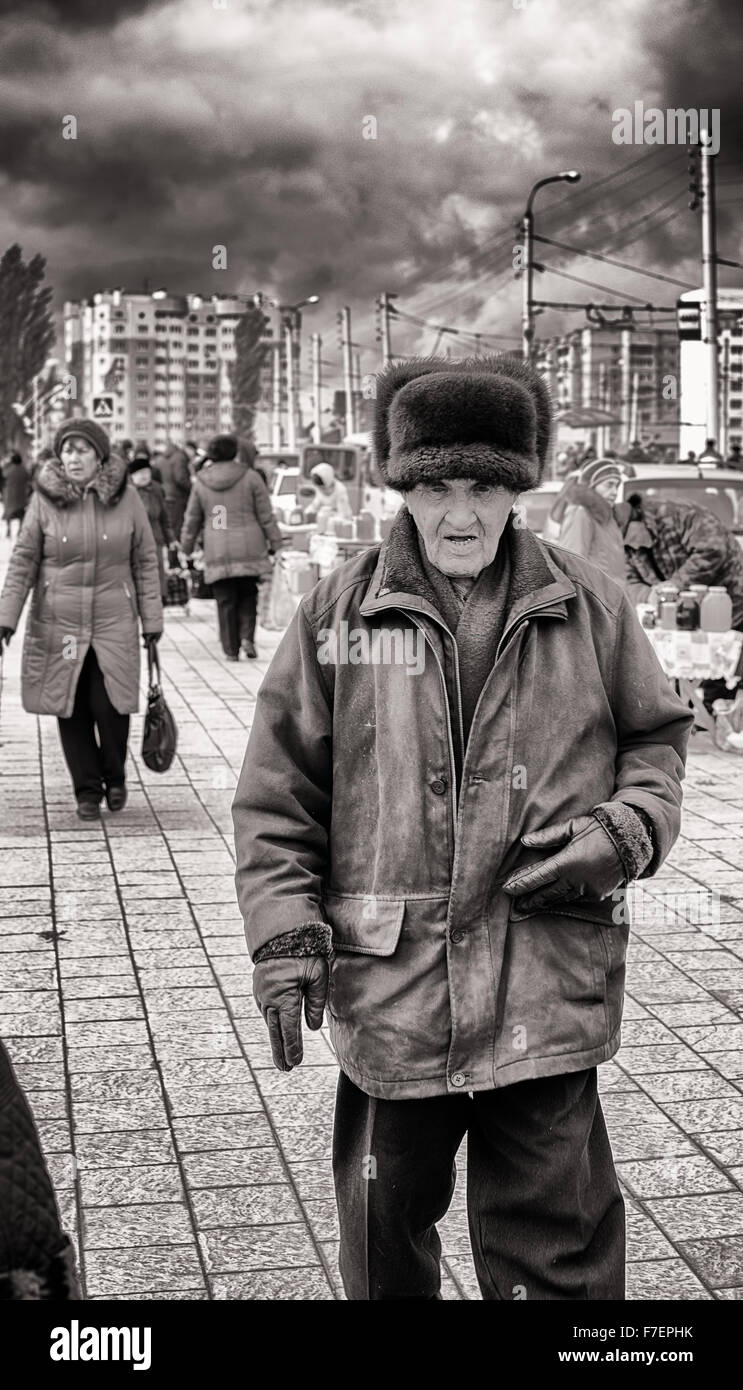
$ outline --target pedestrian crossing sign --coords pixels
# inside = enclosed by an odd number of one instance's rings
[[[111,393],[93,397],[92,417],[96,420],[102,420],[109,421],[113,419],[114,413],[114,397]]]

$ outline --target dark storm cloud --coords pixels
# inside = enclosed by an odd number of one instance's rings
[[[33,18],[47,24],[59,24],[68,29],[81,28],[109,28],[122,17],[135,16],[165,0],[26,0],[26,4],[19,4],[17,0],[0,0],[0,17],[21,18]]]
[[[6,183],[3,235],[46,253],[59,298],[149,278],[177,290],[270,289],[288,298],[323,292],[323,304],[312,320],[334,339],[334,309],[346,301],[369,317],[371,299],[385,287],[440,320],[511,332],[519,293],[509,273],[517,219],[530,183],[545,173],[577,165],[584,177],[577,191],[547,190],[540,197],[541,229],[576,245],[607,246],[678,187],[681,210],[686,179],[683,151],[616,146],[611,139],[612,111],[642,98],[647,105],[723,104],[723,134],[740,129],[739,57],[729,32],[731,11],[724,0],[701,11],[688,0],[570,0],[532,0],[520,11],[505,1],[467,0],[455,10],[447,0],[382,0],[364,5],[293,0],[228,0],[225,10],[206,0],[171,3],[90,5],[34,3],[0,22],[0,60],[8,77],[0,107],[7,133],[0,160]],[[695,277],[699,234],[690,217],[651,220],[621,258]],[[600,282],[653,296],[653,285],[549,249],[543,260]],[[592,298],[591,292],[545,276],[545,298]],[[720,207],[729,256],[738,250],[733,208]],[[228,273],[211,270],[213,245],[228,247]],[[78,140],[61,140],[62,116],[78,118]],[[378,119],[378,139],[364,140],[361,125],[368,114]],[[594,182],[625,169],[628,173],[594,191]],[[633,162],[647,152],[651,159],[634,171]]]

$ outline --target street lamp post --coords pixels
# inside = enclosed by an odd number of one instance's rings
[[[523,219],[521,224],[522,238],[522,354],[525,361],[530,363],[532,356],[534,329],[533,286],[533,253],[534,219],[532,210],[534,197],[539,189],[549,184],[560,182],[577,183],[582,175],[574,169],[538,180],[530,190]]]

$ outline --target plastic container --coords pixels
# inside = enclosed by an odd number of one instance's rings
[[[676,613],[676,624],[679,629],[690,631],[698,630],[700,623],[700,606],[694,594],[690,589],[681,592],[678,602]]]
[[[675,629],[677,625],[676,620],[678,600],[678,590],[673,586],[660,586],[658,593],[658,621],[657,626],[663,629]]]
[[[701,584],[695,584],[688,586],[688,592],[692,593],[696,599],[698,604],[701,605],[702,600],[708,591],[708,586]]]
[[[638,605],[638,617],[641,624],[644,628],[655,628],[657,619],[657,611],[654,604],[647,603]]]
[[[718,632],[728,631],[732,626],[732,601],[724,586],[711,586],[702,600],[700,607],[700,625],[703,631]]]

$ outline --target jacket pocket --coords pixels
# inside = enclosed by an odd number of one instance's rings
[[[391,956],[396,951],[401,933],[405,908],[405,899],[386,899],[371,895],[349,895],[329,892],[324,895],[324,909],[333,933],[333,946],[336,951],[376,956]]]
[[[512,900],[509,915],[510,920],[516,922],[527,920],[535,916],[565,918],[592,923],[608,929],[627,923],[626,888],[619,888],[609,897],[599,900],[592,900],[581,898],[566,900],[541,908],[524,912],[518,911],[515,905],[516,899]]]

